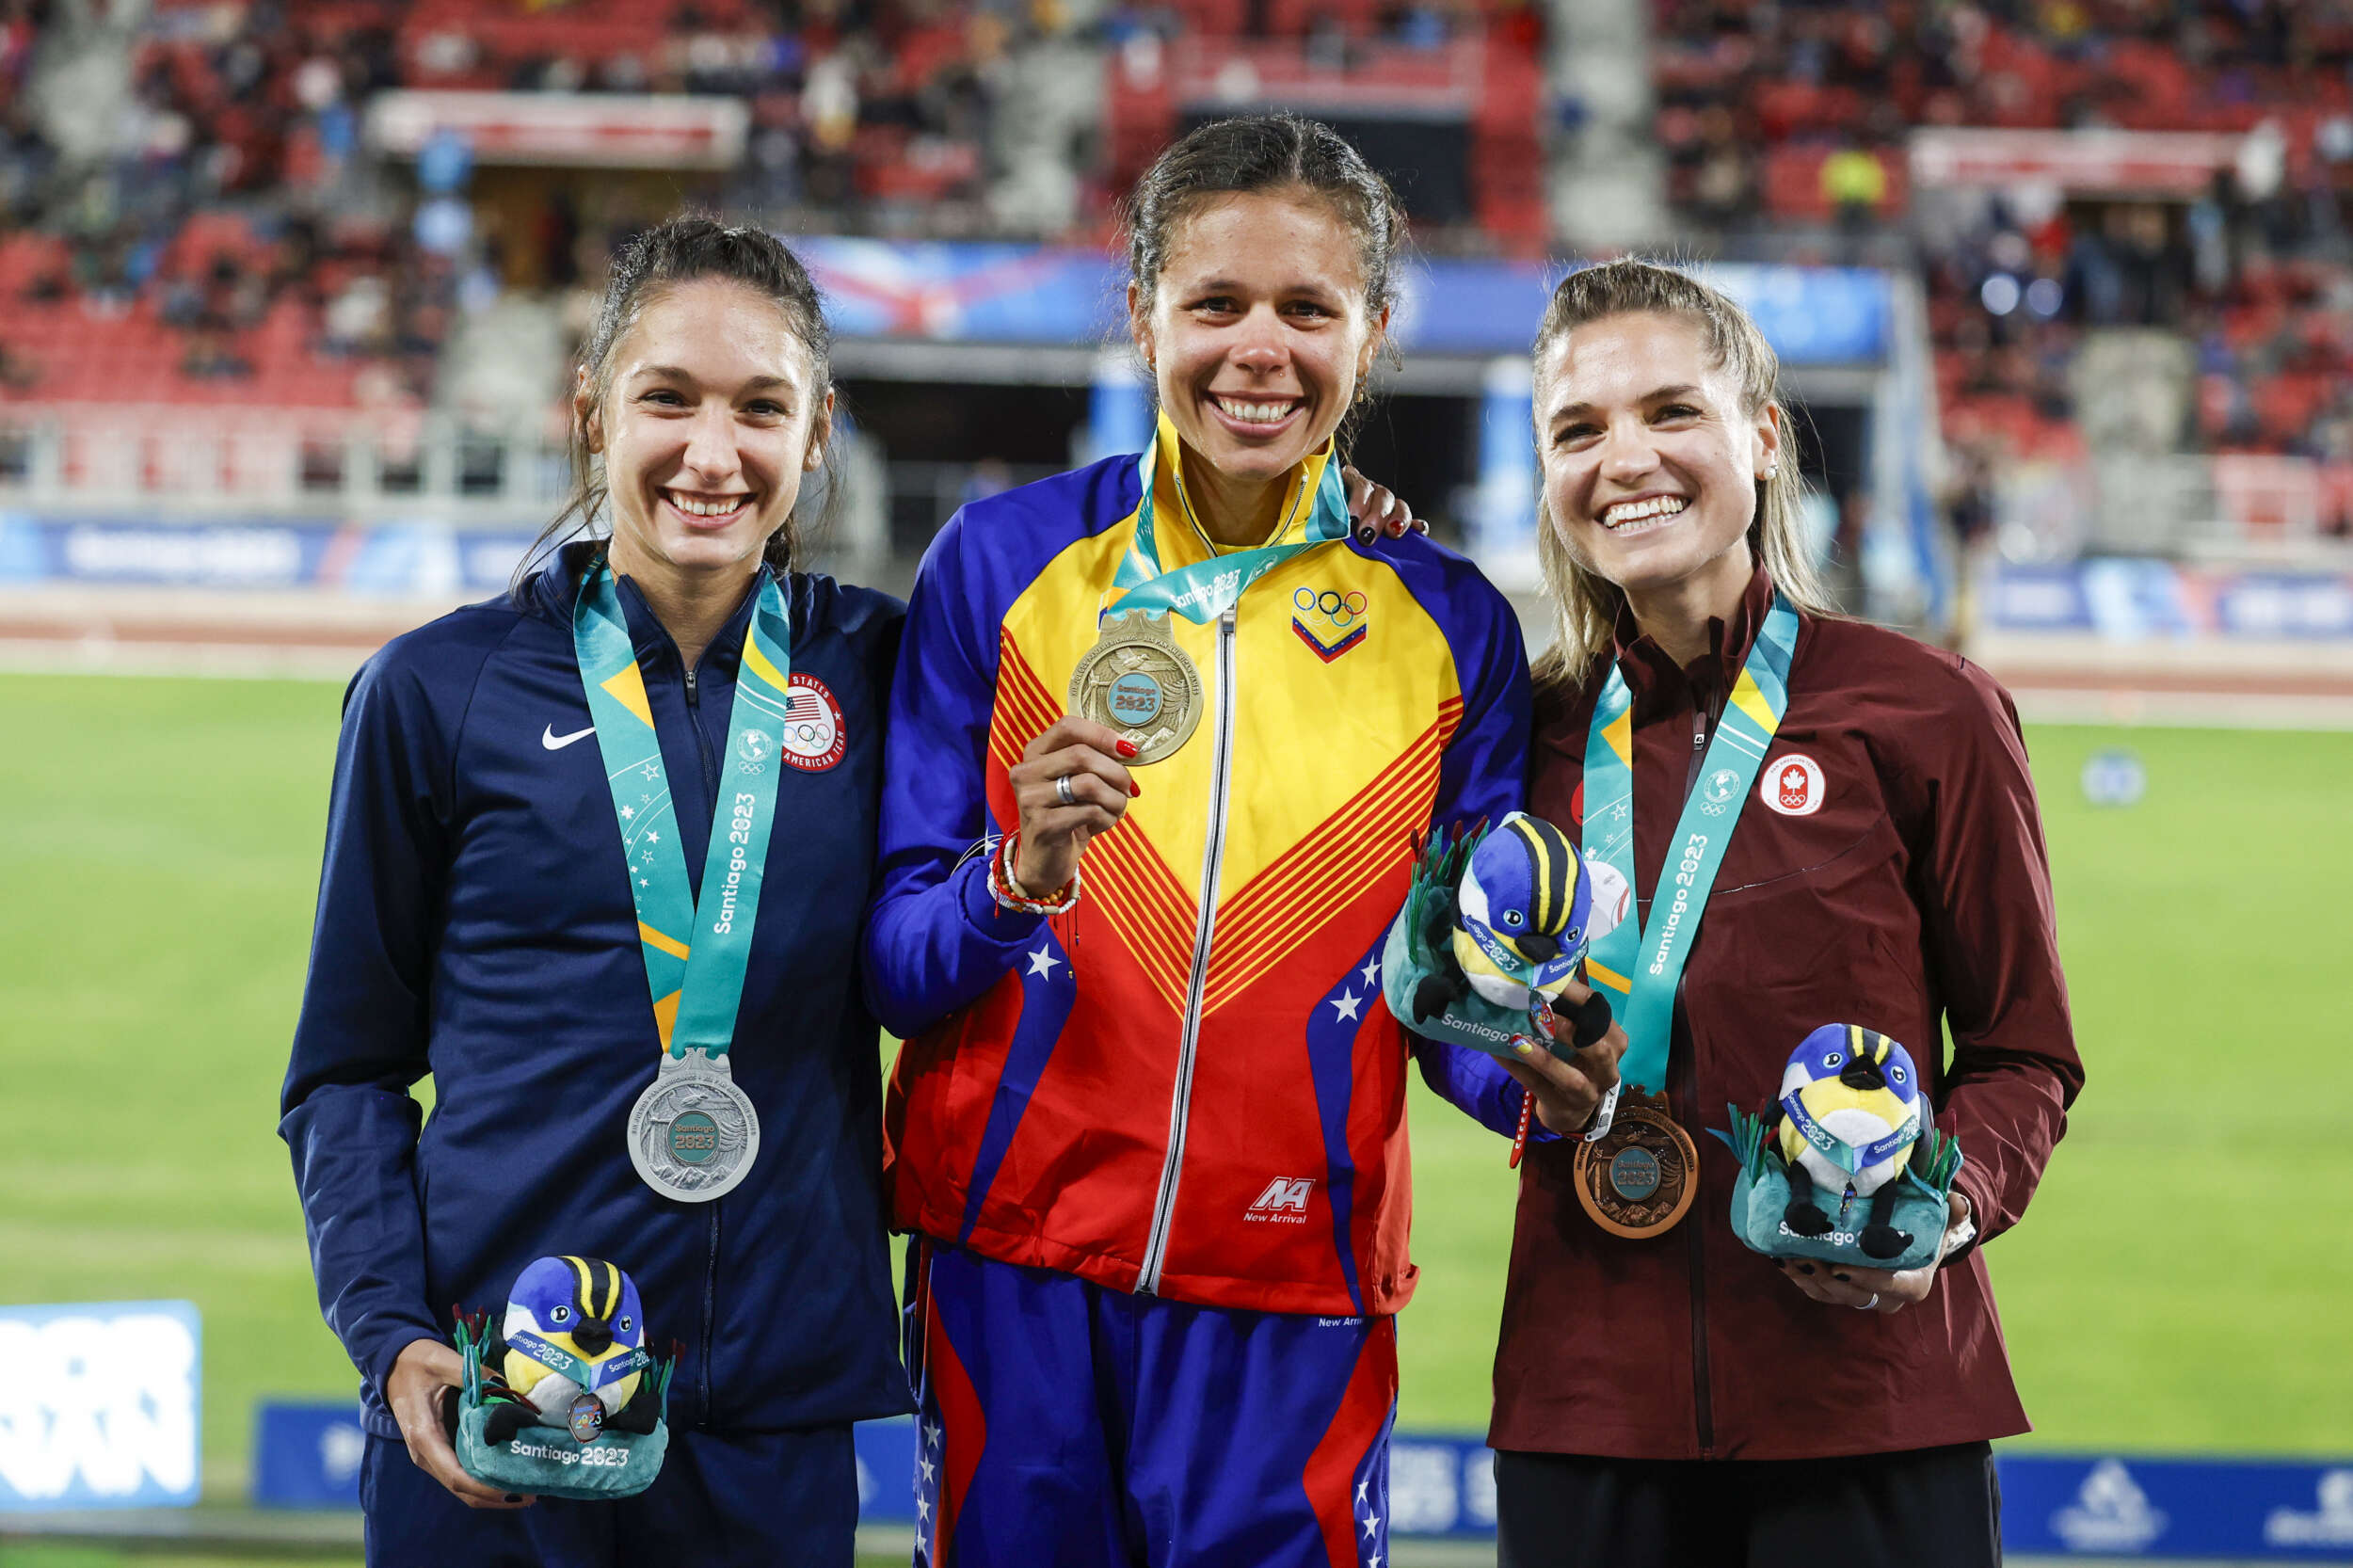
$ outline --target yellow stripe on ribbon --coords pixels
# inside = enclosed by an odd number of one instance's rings
[[[1752,672],[1743,668],[1731,697],[1731,702],[1754,722],[1761,732],[1769,738],[1776,732],[1779,721],[1763,696]]]
[[[600,685],[649,728],[653,728],[653,721],[640,669],[633,661]]]
[[[689,960],[691,951],[687,945],[679,942],[641,920],[638,924],[638,932],[642,942],[680,961]]]
[[[665,1052],[669,1048],[680,1002],[682,992],[675,991],[653,1002],[653,1011],[660,1041]]]
[[[780,695],[790,698],[788,680],[761,651],[754,641],[747,636],[743,648],[742,663]]]
[[[1621,761],[1630,767],[1632,759],[1632,719],[1630,707],[1608,724],[1602,731],[1603,739]]]
[[[1585,961],[1585,967],[1590,979],[1623,994],[1630,994],[1632,983],[1630,979],[1595,961],[1589,954]]]

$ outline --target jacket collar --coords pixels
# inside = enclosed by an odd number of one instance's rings
[[[569,629],[588,566],[603,546],[603,540],[578,539],[567,543],[552,556],[528,585],[529,597],[542,614]],[[618,579],[618,596],[631,634],[633,651],[641,665],[665,653],[676,657],[675,644],[649,607],[633,581],[624,575]],[[740,657],[760,588],[774,577],[773,568],[763,561],[728,621],[714,635],[704,655],[732,668]]]
[[[1628,608],[1622,600],[1613,629],[1613,655],[1640,708],[1689,688],[1695,694],[1728,693],[1736,684],[1772,600],[1773,585],[1769,572],[1759,561],[1729,619],[1712,616],[1708,623],[1709,651],[1680,669],[1651,637],[1640,632]]]
[[[1157,563],[1162,571],[1235,549],[1256,546],[1219,546],[1200,520],[1184,476],[1184,448],[1175,426],[1164,410],[1158,415],[1154,445],[1143,456],[1146,481],[1153,487]],[[1315,504],[1326,468],[1337,460],[1336,440],[1328,440],[1289,471],[1276,525],[1269,536],[1254,545],[1270,546],[1303,539],[1313,520]]]

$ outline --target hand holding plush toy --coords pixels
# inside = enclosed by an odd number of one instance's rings
[[[1957,1144],[1933,1127],[1933,1111],[1912,1056],[1901,1044],[1860,1025],[1828,1024],[1809,1033],[1787,1060],[1778,1102],[1755,1115],[1730,1106],[1730,1127],[1717,1133],[1741,1161],[1732,1206],[1733,1229],[1752,1250],[1776,1259],[1806,1259],[1897,1272],[1934,1267],[1945,1248],[1953,1182],[1963,1161]]]
[[[640,1409],[626,1425],[622,1418],[643,1382],[644,1313],[633,1280],[608,1260],[567,1256],[537,1259],[518,1277],[502,1320],[500,1371],[518,1401],[494,1406],[484,1435],[492,1443],[504,1442],[527,1424],[568,1427],[580,1441],[589,1441],[608,1424],[626,1431],[650,1432],[654,1413]]]
[[[1806,1238],[1829,1235],[1833,1221],[1817,1201],[1817,1184],[1828,1189],[1840,1209],[1856,1199],[1871,1199],[1867,1220],[1857,1234],[1860,1248],[1872,1258],[1894,1258],[1911,1246],[1913,1237],[1890,1225],[1897,1192],[1892,1181],[1908,1159],[1922,1126],[1916,1068],[1904,1047],[1881,1034],[1854,1025],[1829,1025],[1816,1031],[1793,1052],[1783,1078],[1778,1144],[1787,1166],[1791,1196],[1784,1218],[1790,1230]]]

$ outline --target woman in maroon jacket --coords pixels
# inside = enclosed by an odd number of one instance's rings
[[[1797,535],[1797,482],[1771,350],[1737,305],[1673,269],[1626,261],[1575,273],[1556,291],[1535,347],[1537,434],[1544,470],[1543,558],[1560,635],[1539,670],[1529,808],[1581,835],[1589,856],[1630,828],[1639,962],[1599,978],[1625,1026],[1582,1057],[1604,1084],[1622,1053],[1628,1097],[1609,1138],[1579,1139],[1598,1096],[1579,1072],[1513,1064],[1545,1127],[1524,1171],[1496,1374],[1498,1507],[1504,1564],[1791,1564],[1810,1568],[1997,1563],[1999,1506],[1987,1440],[2024,1431],[1980,1248],[2021,1217],[2079,1087],[2037,808],[2014,709],[1996,682],[1961,659],[1830,613]],[[1816,1027],[1856,1022],[1905,1043],[1919,1064],[1937,1120],[1963,1150],[1940,1265],[1904,1272],[1767,1260],[1737,1240],[1727,1217],[1737,1162],[1708,1131],[1775,1098],[1789,1052]],[[1770,699],[1774,649],[1787,692],[1777,728],[1761,722]],[[1728,701],[1758,724],[1715,737]],[[1737,743],[1759,728],[1771,736],[1760,760]],[[1648,1078],[1664,1093],[1645,1110],[1634,1092]],[[1712,895],[1695,871],[1718,852]]]

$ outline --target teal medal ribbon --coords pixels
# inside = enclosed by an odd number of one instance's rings
[[[748,964],[774,819],[789,697],[790,626],[781,591],[772,576],[763,580],[744,647],[698,903],[689,882],[658,735],[610,568],[600,558],[583,583],[573,618],[574,644],[623,846],[657,1032],[664,1048],[658,1076],[630,1112],[629,1145],[632,1162],[651,1188],[685,1202],[710,1201],[739,1184],[758,1152],[758,1122],[749,1099],[733,1083],[728,1062]]]
[[[1141,492],[1135,529],[1115,572],[1112,604],[1118,611],[1178,615],[1199,625],[1218,619],[1253,584],[1304,551],[1347,536],[1351,525],[1337,455],[1329,448],[1306,458],[1307,469],[1274,536],[1287,533],[1302,504],[1311,508],[1301,541],[1221,553],[1183,568],[1161,571],[1157,550],[1155,472],[1162,447],[1175,452],[1178,437],[1163,414],[1155,444],[1139,458]],[[1210,543],[1208,533],[1192,515],[1180,484],[1178,501],[1206,544]]]
[[[1645,921],[1629,917],[1594,942],[1586,961],[1589,977],[1609,992],[1629,1044],[1619,1069],[1624,1081],[1655,1096],[1664,1085],[1677,987],[1728,844],[1787,707],[1787,681],[1799,624],[1796,612],[1776,593],[1704,757],[1699,781],[1687,799]],[[1631,691],[1614,663],[1595,704],[1585,757],[1583,850],[1588,858],[1606,862],[1634,888]]]
[[[1206,703],[1206,687],[1193,662],[1174,637],[1171,616],[1205,625],[1227,615],[1251,585],[1303,552],[1345,536],[1350,523],[1338,460],[1331,444],[1307,457],[1290,485],[1273,538],[1283,539],[1305,514],[1299,540],[1221,553],[1192,510],[1178,472],[1171,469],[1177,504],[1209,552],[1208,559],[1162,572],[1157,546],[1156,469],[1161,460],[1178,463],[1179,438],[1163,413],[1153,445],[1138,459],[1141,489],[1134,527],[1097,619],[1097,643],[1079,661],[1069,686],[1070,712],[1111,728],[1132,748],[1132,765],[1149,765],[1176,753],[1194,733]]]

